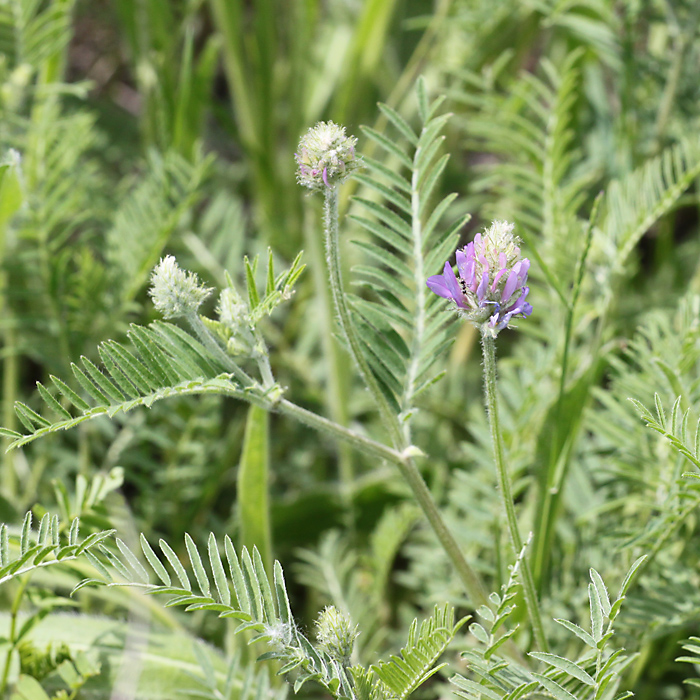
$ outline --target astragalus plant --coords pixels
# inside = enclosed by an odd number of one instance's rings
[[[24,431],[4,429],[13,449],[104,416],[111,418],[181,395],[219,395],[250,405],[238,478],[239,533],[213,533],[203,542],[186,533],[183,545],[105,525],[100,503],[119,485],[80,486],[94,496],[86,510],[91,531],[85,537],[67,496],[61,519],[46,512],[35,531],[30,512],[20,530],[0,529],[0,583],[16,582],[2,684],[21,697],[44,698],[35,674],[13,672],[31,628],[41,620],[40,606],[25,620],[18,615],[23,602],[36,603],[30,581],[49,569],[69,569],[74,594],[114,603],[113,590],[130,586],[193,614],[203,628],[209,615],[229,622],[226,661],[198,647],[200,669],[182,691],[198,697],[232,698],[270,695],[270,680],[254,670],[248,645],[298,692],[313,692],[311,681],[332,697],[373,700],[453,694],[469,699],[609,700],[628,697],[654,642],[649,587],[668,579],[667,565],[692,583],[695,548],[682,534],[692,532],[698,499],[698,432],[695,427],[698,303],[691,299],[682,307],[682,344],[663,322],[615,357],[620,330],[616,314],[631,255],[647,229],[674,205],[700,172],[700,149],[695,141],[663,151],[596,199],[567,171],[546,163],[570,145],[569,133],[554,129],[544,153],[544,179],[528,186],[542,195],[532,203],[522,191],[473,237],[465,228],[470,219],[456,195],[435,196],[450,156],[441,152],[448,115],[418,80],[415,120],[380,104],[388,129],[363,131],[376,150],[361,156],[355,138],[334,122],[321,122],[301,138],[296,154],[298,183],[324,197],[323,240],[335,331],[351,378],[347,400],[361,404],[364,423],[335,421],[308,408],[279,377],[272,315],[299,302],[294,293],[304,271],[300,253],[282,273],[273,251],[227,272],[215,308],[206,303],[215,292],[166,254],[152,271],[150,297],[165,320],[130,327],[126,342],[107,341],[98,346],[102,367],[84,357],[71,365],[73,379],[52,376],[38,387],[37,401],[17,402],[15,410]],[[278,560],[274,561],[268,505],[270,472],[287,466],[269,463],[267,450],[279,421],[295,422],[347,448],[390,478],[403,505],[383,516],[366,542],[353,538],[357,514],[348,506],[347,536],[335,533],[302,552],[299,577],[328,602],[307,630]],[[650,441],[656,490],[650,493],[614,463],[606,472],[603,457],[624,461],[616,422],[625,419],[641,442],[630,447],[639,466],[650,456],[633,450]],[[385,596],[393,560],[407,538],[404,569],[396,577],[409,601],[393,610],[408,639],[399,653],[380,661],[392,620]],[[448,347],[456,359],[468,353],[478,334],[482,341],[485,403],[460,372],[444,378]],[[59,662],[47,650],[43,656],[48,673],[58,671],[76,698],[99,672],[76,652]],[[677,396],[632,379],[635,363],[668,382]],[[353,271],[356,294],[347,286],[350,230],[362,261]],[[134,608],[175,625],[157,604],[135,596]],[[682,345],[670,362],[654,355],[655,342]],[[494,178],[521,177],[528,167],[502,163]],[[359,187],[347,217],[341,216],[343,188]],[[620,401],[620,387],[641,388],[637,405]],[[345,470],[343,488],[350,495],[361,475]],[[600,381],[607,362],[615,371],[610,387]],[[635,406],[654,434],[632,417]],[[576,55],[563,63],[565,72],[575,70]],[[542,243],[535,221],[551,234]],[[688,619],[679,619],[673,630],[686,631]],[[496,346],[505,356],[496,372]]]

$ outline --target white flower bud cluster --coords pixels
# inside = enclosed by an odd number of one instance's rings
[[[319,615],[316,625],[316,635],[321,648],[337,661],[345,665],[349,665],[355,641],[359,633],[357,627],[353,625],[348,616],[333,606],[327,606]]]
[[[195,313],[210,294],[212,290],[201,284],[196,274],[191,272],[187,273],[178,266],[176,259],[169,255],[159,261],[152,273],[149,293],[157,310],[161,312],[164,318],[169,319],[188,316]]]

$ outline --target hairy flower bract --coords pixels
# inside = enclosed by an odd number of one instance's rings
[[[459,276],[456,275],[449,261],[445,263],[443,274],[428,277],[427,286],[435,293],[454,302],[460,313],[494,337],[502,330],[507,327],[514,316],[528,317],[532,311],[532,307],[526,300],[530,289],[526,285],[530,261],[520,257],[519,239],[513,234],[514,225],[504,221],[494,221],[489,229],[476,235],[473,242],[455,252]]]

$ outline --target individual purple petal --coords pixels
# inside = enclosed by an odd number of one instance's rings
[[[509,300],[516,288],[518,280],[517,272],[513,269],[510,273],[503,290],[501,298],[505,304]]]
[[[494,280],[491,286],[491,292],[495,291],[501,278],[508,272],[507,268],[503,268],[495,275]]]
[[[482,279],[476,291],[477,297],[480,303],[483,301],[486,290],[488,286],[488,281],[489,279],[488,272],[485,271],[483,274]]]
[[[330,188],[327,177],[327,167],[324,167],[323,169],[322,178],[325,185]]]
[[[501,252],[499,255],[499,264],[500,268],[506,268],[507,266],[507,257],[505,253]]]
[[[529,259],[524,259],[520,261],[520,265],[519,276],[522,280],[521,284],[523,284],[526,280],[528,272],[530,267],[530,263]]]
[[[448,299],[452,299],[452,295],[449,288],[447,286],[443,275],[435,275],[428,278],[426,282],[427,286],[437,295]]]
[[[445,264],[443,275],[447,287],[450,292],[452,298],[460,307],[464,308],[463,294],[460,286],[452,267],[448,260]]]
[[[474,257],[459,249],[456,253],[458,269],[460,276],[468,288],[473,290],[474,284],[475,262]],[[468,247],[464,250],[468,251]]]

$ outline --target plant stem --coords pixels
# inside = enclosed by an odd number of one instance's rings
[[[12,654],[15,650],[16,646],[16,629],[18,612],[25,592],[29,577],[25,576],[20,582],[19,588],[12,605],[10,616],[10,628],[8,636],[9,647],[7,653],[1,681],[0,682],[0,696],[5,698],[11,663]]]
[[[217,340],[206,327],[196,312],[188,315],[186,319],[202,343],[241,383],[243,387],[248,387],[252,385],[253,381],[235,362],[223,349]]]
[[[338,228],[338,196],[337,187],[330,187],[325,190],[324,213],[324,225],[327,261],[331,291],[340,328],[346,342],[364,383],[372,395],[379,410],[384,426],[389,430],[394,446],[399,447],[402,443],[402,435],[392,410],[379,384],[370,369],[353,326],[343,287],[340,260]]]
[[[312,215],[312,208],[305,206],[305,236],[311,259],[311,265],[318,309],[322,349],[325,360],[327,376],[326,391],[329,414],[334,421],[344,426],[348,426],[349,418],[347,404],[347,388],[346,373],[343,366],[342,349],[333,333],[333,304],[324,270],[324,257],[323,246],[314,225],[316,217]],[[348,444],[341,442],[338,448],[338,469],[342,490],[342,495],[351,525],[353,520],[352,505],[352,495],[354,476],[353,454]]]
[[[375,399],[384,425],[389,431],[395,450],[384,449],[395,455],[399,449],[400,460],[392,459],[407,482],[445,552],[452,562],[468,594],[475,605],[487,604],[488,599],[486,590],[478,575],[469,565],[443,520],[428,488],[414,461],[406,451],[409,445],[405,444],[404,436],[397,418],[384,395],[365,358],[351,318],[342,282],[338,236],[338,195],[336,187],[325,190],[325,201],[324,214],[326,249],[331,291],[341,331],[356,365],[365,384]]]
[[[520,556],[523,545],[518,527],[511,487],[510,478],[506,468],[503,443],[500,428],[497,395],[495,339],[483,329],[481,334],[484,363],[484,382],[485,396],[493,446],[498,483],[514,554],[516,558]],[[547,651],[547,644],[540,615],[536,593],[529,565],[529,557],[524,556],[522,560],[522,583],[526,605],[537,644],[542,651]]]

